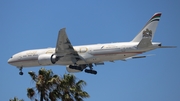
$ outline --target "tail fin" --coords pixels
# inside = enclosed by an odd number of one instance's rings
[[[150,38],[151,42],[154,36],[154,34],[156,30],[156,28],[160,19],[161,15],[161,13],[155,13],[152,17],[143,28],[140,32],[141,33],[138,33],[136,37],[131,41],[134,42],[139,42],[144,38]]]

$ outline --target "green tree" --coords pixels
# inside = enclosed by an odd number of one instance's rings
[[[57,87],[61,94],[61,97],[62,101],[83,101],[83,98],[88,98],[89,96],[89,94],[87,92],[83,91],[83,86],[87,85],[86,84],[86,82],[82,80],[80,80],[76,82],[76,77],[74,75],[68,74],[64,74],[63,79],[62,77],[61,82],[59,86]]]
[[[54,88],[56,88],[56,86],[60,84],[60,80],[58,75],[54,75],[52,71],[51,70],[47,70],[43,68],[41,68],[38,73],[38,75],[35,74],[35,72],[28,72],[31,77],[34,82],[35,80],[36,86],[37,87],[32,88],[28,88],[27,91],[27,95],[30,99],[34,99],[37,100],[36,97],[36,92],[34,91],[37,91],[40,96],[40,101],[43,101],[43,99],[47,101],[50,97],[52,100],[53,101],[55,101],[58,97],[59,99],[59,94],[53,98],[52,97],[54,96],[48,96],[49,94],[52,95],[56,95],[56,92],[55,92]],[[51,94],[54,93],[55,93],[55,94]]]
[[[40,101],[46,100],[45,101],[51,100],[52,101],[56,101],[59,99],[61,99],[63,101],[83,101],[84,98],[88,98],[89,96],[89,94],[87,92],[83,91],[83,86],[87,85],[86,84],[86,82],[82,80],[77,81],[76,77],[74,75],[68,74],[64,74],[62,78],[61,79],[58,75],[54,75],[52,71],[51,70],[47,70],[43,68],[41,68],[38,73],[38,75],[35,74],[35,72],[28,72],[31,77],[34,82],[35,80],[36,86],[33,88],[28,88],[27,91],[27,96],[31,99],[33,99],[37,101],[36,96],[36,90],[40,96]]]
[[[23,99],[19,100],[17,97],[13,97],[15,98],[8,100],[11,101],[25,101]]]

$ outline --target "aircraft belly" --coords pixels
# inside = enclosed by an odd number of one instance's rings
[[[102,62],[100,58],[96,56],[93,57],[84,59],[83,61],[83,59],[77,60],[76,64],[86,64],[95,63]],[[70,58],[69,59],[65,58],[67,59],[63,58],[64,59],[61,59],[55,63],[58,65],[70,65],[74,64]]]
[[[97,59],[88,59],[84,61],[85,60],[79,60],[75,63],[78,64],[86,64],[95,63],[102,62],[100,60],[96,58]],[[71,61],[59,61],[55,63],[58,65],[72,65],[74,63]]]
[[[37,60],[33,60],[33,61],[22,62],[18,63],[21,65],[18,67],[22,67],[20,66],[24,67],[28,67],[39,66],[39,64]]]
[[[111,61],[118,60],[122,60],[128,57],[130,57],[138,54],[131,53],[127,53],[125,54],[115,54],[107,55],[97,56],[99,57],[101,61]]]
[[[74,63],[71,61],[64,61],[60,60],[62,61],[57,61],[56,64],[59,65],[70,65]]]
[[[105,61],[111,61],[118,60],[122,60],[128,57],[129,57],[139,54],[137,53],[125,53],[123,54],[109,54],[103,55],[93,56],[93,57],[82,60],[79,60],[75,63],[78,64],[84,64],[97,63]],[[72,59],[61,59],[55,63],[58,65],[70,65],[75,64],[70,60]]]

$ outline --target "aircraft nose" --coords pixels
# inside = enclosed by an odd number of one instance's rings
[[[7,62],[9,63],[7,64],[14,65],[13,59],[11,58],[10,59],[9,58]]]
[[[12,60],[10,59],[12,58],[8,59],[7,63],[8,61],[8,64],[11,64]]]
[[[17,58],[16,57],[12,57],[10,58],[9,58],[7,62],[9,62],[7,63],[13,66],[17,66],[18,65]]]

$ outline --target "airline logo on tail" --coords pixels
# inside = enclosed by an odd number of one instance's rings
[[[143,34],[143,38],[152,38],[152,30],[147,29],[145,30],[144,30],[142,34]]]

